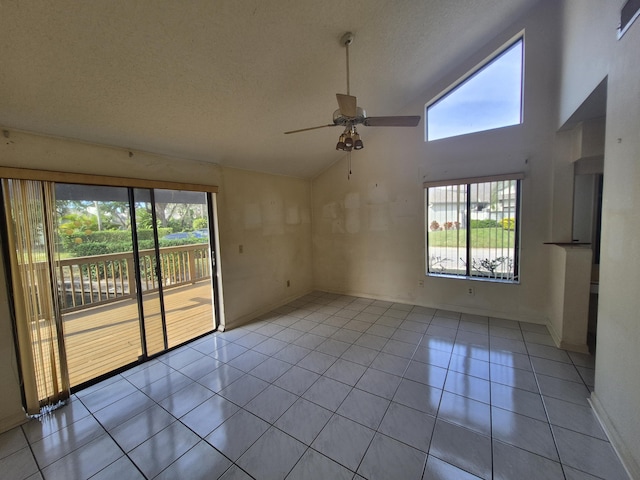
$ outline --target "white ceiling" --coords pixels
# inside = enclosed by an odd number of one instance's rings
[[[427,87],[529,9],[538,0],[189,0],[116,0],[102,1],[0,0],[0,126],[216,163],[245,169],[310,178],[341,157],[335,149],[339,128],[330,128],[287,136],[284,131],[330,123],[337,92],[346,93],[345,51],[338,41],[345,31],[354,31],[356,38],[351,48],[351,91],[370,116],[392,115],[412,103],[419,106],[410,114],[422,114],[419,99]],[[375,128],[362,128],[363,138],[375,134]]]

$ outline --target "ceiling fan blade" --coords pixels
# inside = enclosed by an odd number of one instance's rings
[[[408,127],[413,127],[417,126],[420,120],[421,116],[386,116],[384,117],[368,117],[364,119],[363,124],[366,126],[371,126],[375,127],[379,126]]]
[[[337,99],[341,115],[354,118],[357,114],[357,100],[355,96],[340,94],[336,94]]]
[[[333,127],[337,125],[335,124],[326,124],[328,125],[324,125],[313,127],[301,129],[291,131],[283,132],[286,134],[290,134],[308,131],[328,127]]]

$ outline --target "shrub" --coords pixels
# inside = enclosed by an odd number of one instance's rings
[[[99,243],[131,243],[131,230],[101,230],[103,231],[79,232],[75,232],[71,234],[61,231],[61,237],[62,241],[65,246],[76,243],[84,243],[88,242]],[[137,234],[138,240],[153,240],[153,229],[138,229]],[[158,228],[158,237],[161,238],[171,233],[171,228]],[[80,242],[76,241],[79,237]]]
[[[208,226],[208,220],[205,218],[200,217],[193,220],[193,230],[202,230],[207,228]]]
[[[131,230],[96,230],[84,229],[81,231],[60,227],[60,238],[64,251],[75,254],[77,256],[86,256],[77,252],[77,248],[81,245],[93,243],[110,244],[116,244],[119,248],[123,248],[123,244],[128,246],[123,250],[115,250],[110,248],[111,251],[104,253],[112,253],[126,251],[131,249]],[[153,241],[153,229],[138,229],[138,241],[150,240]],[[162,238],[172,232],[170,228],[158,228],[158,237]]]
[[[110,254],[115,253],[129,252],[133,249],[130,241],[128,242],[87,242],[74,244],[72,249],[66,251],[76,257],[81,257]],[[205,243],[209,240],[206,238],[198,238],[190,237],[185,239],[164,240],[162,239],[159,240],[159,248],[194,244]],[[154,249],[154,243],[153,239],[139,240],[138,245],[140,250]]]
[[[207,243],[209,238],[200,238],[191,236],[184,239],[175,239],[169,240],[159,239],[159,247],[166,247],[186,245],[205,243]]]
[[[132,239],[130,230],[102,230],[104,231],[80,232],[76,231],[70,234],[63,231],[59,232],[63,250],[73,256],[78,257],[124,252],[131,251],[132,247]],[[137,229],[139,249],[146,249],[153,248],[154,242],[153,229]],[[162,238],[172,232],[171,228],[158,228],[158,234],[160,246],[168,246],[181,245],[193,243],[200,243],[198,239],[194,239],[190,238],[185,241],[172,241],[168,240],[163,242]]]
[[[450,222],[446,222],[443,224],[444,230],[460,229],[460,223],[456,221],[454,222],[448,221]]]
[[[515,225],[516,223],[514,218],[503,218],[501,221],[501,227],[505,230],[515,230]]]
[[[497,221],[492,219],[486,219],[482,220],[471,220],[470,223],[470,227],[473,228],[495,228],[499,227],[499,225]]]
[[[79,243],[73,247],[73,252],[74,256],[89,256],[100,255],[114,252],[109,252],[109,245],[103,242],[88,242],[86,243]]]

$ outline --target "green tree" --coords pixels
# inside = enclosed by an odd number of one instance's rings
[[[193,229],[195,230],[199,230],[206,229],[208,226],[208,221],[206,218],[200,217],[199,218],[195,218],[193,221]]]

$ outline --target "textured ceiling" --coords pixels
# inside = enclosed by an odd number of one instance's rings
[[[338,127],[285,136],[283,131],[330,123],[337,92],[346,93],[345,52],[338,40],[346,30],[357,34],[351,53],[351,91],[370,116],[393,115],[412,102],[433,82],[531,7],[537,0],[273,0],[191,0],[122,0],[100,1],[0,0],[0,126],[216,163],[245,169],[310,178],[341,157],[335,149]],[[362,128],[363,137],[376,134],[373,128]]]

